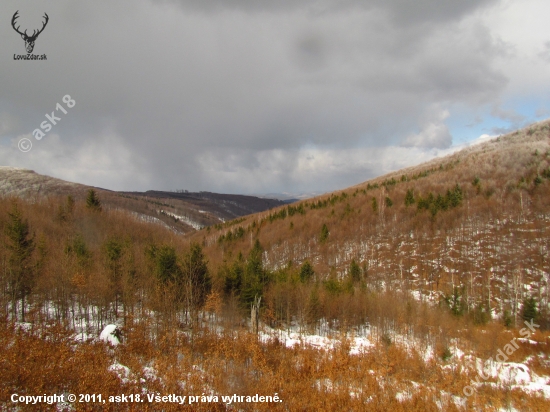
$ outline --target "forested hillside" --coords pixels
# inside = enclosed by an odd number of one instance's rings
[[[239,262],[239,253],[247,254],[257,239],[263,247],[265,265],[272,270],[292,276],[312,277],[312,285],[323,285],[322,289],[341,296],[360,285],[371,290],[400,290],[411,294],[418,300],[437,304],[452,297],[455,311],[476,312],[476,317],[493,318],[511,317],[513,321],[518,320],[523,300],[533,297],[541,307],[546,323],[548,315],[550,270],[549,250],[550,208],[550,124],[543,123],[469,148],[450,156],[381,177],[342,191],[318,197],[221,225],[204,229],[193,237],[202,241],[212,262],[223,267],[226,285],[231,284],[231,267]],[[276,303],[267,297],[266,305],[274,310],[278,319],[285,316],[275,309]],[[295,305],[303,304],[303,298],[295,297]]]
[[[135,211],[106,206],[108,193],[86,189],[85,193],[59,193],[31,198],[18,196],[0,198],[0,346],[0,406],[7,410],[26,410],[10,402],[11,394],[96,393],[104,396],[137,393],[146,400],[138,405],[114,403],[41,405],[42,410],[384,410],[548,410],[550,403],[550,341],[548,316],[550,153],[550,125],[542,123],[432,162],[384,176],[345,190],[205,228],[185,236],[164,226],[135,219]],[[197,396],[194,404],[158,403],[147,401],[147,394]],[[222,401],[221,396],[275,396],[283,402]]]

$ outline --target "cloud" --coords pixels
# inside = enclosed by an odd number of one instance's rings
[[[280,192],[283,187],[301,188],[308,191],[323,192],[334,190],[360,183],[368,179],[431,159],[435,156],[440,156],[452,153],[456,149],[438,150],[428,150],[418,147],[387,146],[356,149],[332,149],[304,148],[290,153],[279,150],[269,150],[258,152],[242,152],[229,149],[209,153],[200,159],[200,163],[211,179],[216,180],[215,189],[219,191],[226,187],[233,187],[239,184],[246,188],[246,193],[265,193],[265,188],[277,188]]]
[[[26,168],[37,171],[47,170],[49,175],[60,177],[65,180],[117,190],[130,190],[134,188],[141,188],[152,183],[149,178],[140,167],[143,163],[143,159],[136,158],[121,139],[112,134],[106,133],[84,142],[78,146],[66,144],[58,134],[50,133],[42,140],[37,142],[31,134],[21,135],[11,139],[9,145],[0,145],[0,158],[4,160],[3,165]],[[29,139],[33,147],[27,152],[21,152],[18,147],[18,142],[22,139]]]
[[[546,61],[550,62],[550,41],[545,41],[541,49],[542,49],[539,53],[539,57],[545,60]]]
[[[2,15],[9,16],[20,9],[21,21],[38,22],[46,10],[51,20],[36,42],[35,53],[47,53],[47,62],[13,61],[13,53],[23,53],[23,42],[8,23],[0,24],[2,70],[0,74],[0,129],[4,146],[0,146],[0,163],[28,167],[38,172],[110,188],[214,190],[232,192],[300,191],[324,182],[323,187],[352,184],[389,169],[378,160],[379,150],[398,147],[404,157],[416,151],[429,154],[450,146],[452,132],[444,121],[455,106],[467,107],[477,114],[479,107],[506,107],[502,96],[513,84],[518,90],[523,66],[513,66],[519,59],[515,43],[492,17],[510,21],[497,0],[376,0],[367,2],[356,0],[239,0],[117,0],[91,3],[61,0],[47,4],[6,0],[0,4]],[[26,157],[6,149],[5,145],[33,132],[67,93],[77,101],[52,131],[58,138],[45,137]],[[536,85],[544,84],[546,73],[540,66]],[[305,162],[305,153],[323,161]],[[344,153],[362,153],[360,158]]]
[[[10,113],[4,112],[0,114],[0,137],[6,135],[15,129],[16,123],[16,119]]]
[[[444,120],[449,117],[449,111],[436,108],[431,108],[428,117],[422,124],[422,130],[418,133],[412,134],[406,137],[402,143],[402,146],[407,147],[436,148],[442,149],[451,147],[452,141],[452,137],[447,126],[445,125]]]
[[[521,114],[514,110],[507,110],[497,105],[494,105],[491,111],[491,115],[500,119],[504,120],[518,124],[525,120],[525,116],[521,115]]]
[[[287,13],[299,10],[305,10],[313,14],[330,14],[340,11],[356,10],[381,11],[388,15],[397,24],[422,24],[427,22],[437,24],[459,19],[471,12],[482,7],[496,3],[496,0],[419,0],[413,3],[407,0],[372,0],[368,1],[358,0],[280,0],[276,1],[266,0],[257,0],[253,1],[245,0],[155,0],[161,4],[176,4],[186,11],[218,12],[229,10],[238,10],[247,12],[258,13],[272,12]]]
[[[550,115],[550,110],[548,107],[544,106],[542,107],[538,107],[535,113],[536,118],[548,118]]]

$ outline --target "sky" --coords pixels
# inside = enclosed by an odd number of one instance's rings
[[[550,2],[541,0],[100,0],[92,2],[2,0],[0,8],[0,165],[28,168],[42,174],[114,190],[199,190],[229,193],[296,193],[334,191],[452,152],[483,137],[499,135],[550,117]],[[26,55],[25,42],[10,24],[17,10],[16,28],[29,34],[43,26],[45,12],[50,20],[36,39],[32,55],[46,55],[46,60],[20,60]]]

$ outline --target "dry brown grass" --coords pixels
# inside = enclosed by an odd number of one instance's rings
[[[5,401],[14,393],[34,395],[45,393],[100,393],[106,396],[121,394],[142,393],[142,387],[149,393],[188,395],[279,395],[283,403],[237,403],[240,410],[384,410],[415,411],[438,410],[437,402],[445,410],[458,410],[450,396],[463,397],[462,390],[476,375],[460,373],[460,362],[452,368],[443,369],[441,361],[434,360],[426,362],[415,352],[398,345],[377,345],[361,355],[349,355],[349,342],[344,337],[334,349],[326,351],[306,347],[287,348],[277,342],[262,344],[251,333],[240,331],[214,334],[206,330],[196,331],[193,338],[172,332],[158,336],[154,341],[144,338],[145,324],[137,325],[127,330],[126,343],[111,350],[102,343],[75,344],[69,331],[54,325],[46,333],[37,331],[30,333],[18,331],[3,324],[0,333],[0,342],[5,348],[0,359],[2,366],[2,383],[0,387],[0,399]],[[480,407],[484,410],[494,410],[511,405],[522,410],[546,410],[550,403],[539,396],[527,396],[519,390],[492,389],[485,386],[478,389],[475,396],[466,399],[468,408]],[[145,403],[133,409],[130,405],[107,403],[104,410],[159,410],[160,405]],[[128,382],[123,383],[115,373],[106,371],[115,362],[129,367]],[[187,407],[191,410],[226,410],[221,399],[218,403],[198,403]],[[162,404],[162,410],[182,410],[178,404]],[[76,404],[77,410],[91,410],[90,405]],[[153,368],[154,376],[145,372],[145,367]]]
[[[283,404],[238,404],[238,409],[251,410],[457,410],[452,396],[463,397],[463,389],[477,375],[464,358],[442,359],[449,348],[458,348],[470,355],[487,360],[519,333],[517,329],[506,329],[499,320],[476,326],[475,305],[484,302],[496,313],[515,308],[515,318],[520,324],[520,304],[525,296],[534,296],[541,307],[548,303],[548,256],[550,179],[534,184],[534,179],[550,166],[549,126],[540,124],[534,133],[521,132],[418,167],[385,176],[347,190],[304,202],[328,201],[322,208],[305,207],[305,213],[269,220],[269,213],[252,216],[240,223],[198,232],[197,238],[185,238],[160,226],[139,222],[123,211],[112,209],[92,214],[78,198],[73,212],[60,219],[59,209],[67,202],[65,198],[34,199],[32,203],[18,199],[0,199],[0,348],[0,402],[8,409],[10,394],[75,393],[129,394],[142,391],[188,395],[279,395]],[[288,348],[281,342],[262,343],[246,331],[247,308],[240,307],[238,298],[224,295],[225,271],[242,251],[245,259],[257,238],[265,250],[264,263],[271,270],[263,290],[262,322],[283,328],[298,324],[304,333],[342,333],[340,343],[327,351],[305,346]],[[173,293],[163,294],[145,251],[153,244],[171,246],[181,258],[193,239],[203,242],[213,280],[213,289],[206,302],[204,324],[190,328]],[[5,228],[15,200],[41,247],[32,256],[36,271],[29,298],[28,322],[33,325],[30,333],[14,327],[6,285],[10,267]],[[516,389],[484,385],[465,401],[467,409],[497,410],[511,405],[520,410],[548,410],[549,404],[543,397]],[[536,374],[550,376],[550,340],[545,330],[531,336],[537,343],[522,342],[509,361],[525,362]],[[435,214],[403,204],[407,190],[412,189],[417,197],[444,193],[459,183],[463,192],[462,205]],[[114,349],[97,342],[75,343],[73,331],[87,325],[86,332],[95,337],[105,323],[121,323],[125,342]],[[119,284],[112,280],[104,245],[112,238],[123,243]],[[368,322],[372,328],[369,337],[374,346],[359,355],[350,355],[350,336]],[[469,304],[461,316],[453,316],[441,298],[456,286]],[[105,405],[105,410],[158,410],[158,404]],[[308,258],[316,273],[311,281],[300,282],[299,265]],[[131,370],[126,382],[107,369],[118,362]],[[240,239],[218,242],[219,236],[242,226],[244,234]],[[188,410],[227,410],[221,403],[187,405]],[[361,266],[361,279],[351,282],[348,277],[352,258]],[[87,251],[84,258],[68,250],[81,240]],[[330,229],[327,240],[320,242],[322,224]],[[163,410],[181,410],[180,406],[164,403]],[[547,313],[542,313],[541,324],[548,328]],[[430,360],[423,357],[430,347],[435,355]],[[372,197],[377,198],[378,210],[373,212]],[[94,410],[84,405],[77,405],[77,410]],[[380,186],[394,177],[397,183]],[[391,198],[393,206],[386,206],[385,197]]]

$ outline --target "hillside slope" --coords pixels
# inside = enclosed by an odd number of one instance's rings
[[[334,277],[343,281],[349,274],[352,261],[360,267],[361,276],[367,285],[380,290],[394,288],[411,291],[417,299],[436,302],[458,290],[469,308],[482,303],[493,317],[510,310],[516,317],[524,297],[535,296],[543,309],[549,306],[550,262],[548,258],[550,224],[550,122],[543,122],[482,144],[474,145],[452,155],[386,175],[343,190],[304,201],[203,230],[193,235],[193,239],[201,239],[211,260],[219,265],[241,252],[248,253],[257,238],[264,249],[264,261],[269,268],[298,267],[308,260],[312,265],[319,281]]]
[[[77,195],[83,195],[90,188],[86,186],[38,174],[31,170],[20,168],[4,166],[0,166],[0,196],[14,196],[26,198],[35,196],[64,195],[72,194]]]
[[[65,393],[102,394],[105,409],[121,409],[114,395],[135,394],[143,397],[142,409],[158,410],[160,401],[148,400],[154,394],[194,394],[192,410],[334,410],[367,411],[506,410],[549,411],[550,397],[550,341],[547,305],[548,247],[549,126],[542,124],[490,143],[336,193],[210,227],[186,236],[136,218],[110,201],[135,202],[169,213],[167,199],[154,199],[102,191],[103,210],[90,209],[81,198],[71,203],[66,197],[0,198],[0,340],[1,352],[0,409],[14,409],[13,394]],[[279,401],[259,403],[242,397],[277,396]],[[183,409],[180,403],[164,403],[161,408],[169,412]],[[259,301],[257,323],[252,322],[251,305]],[[537,307],[523,306],[528,296],[533,297]],[[68,409],[63,400],[51,408]]]
[[[203,212],[207,211],[212,214],[219,217],[223,220],[228,220],[246,215],[268,210],[288,203],[275,199],[252,196],[229,194],[222,194],[202,191],[200,192],[175,192],[155,191],[152,190],[144,192],[124,192],[125,194],[152,199],[167,199],[181,201],[193,205],[197,208],[204,209]]]
[[[248,196],[202,192],[198,193],[184,193],[153,191],[143,192],[122,192],[112,191],[100,188],[94,188],[99,194],[104,206],[110,208],[126,210],[140,220],[163,225],[179,233],[189,233],[201,228],[252,213],[265,210],[285,204],[281,201]],[[71,195],[77,200],[83,200],[87,193],[92,187],[38,174],[31,170],[19,168],[0,166],[0,196],[7,197],[11,196],[35,200],[45,197],[55,197]]]

